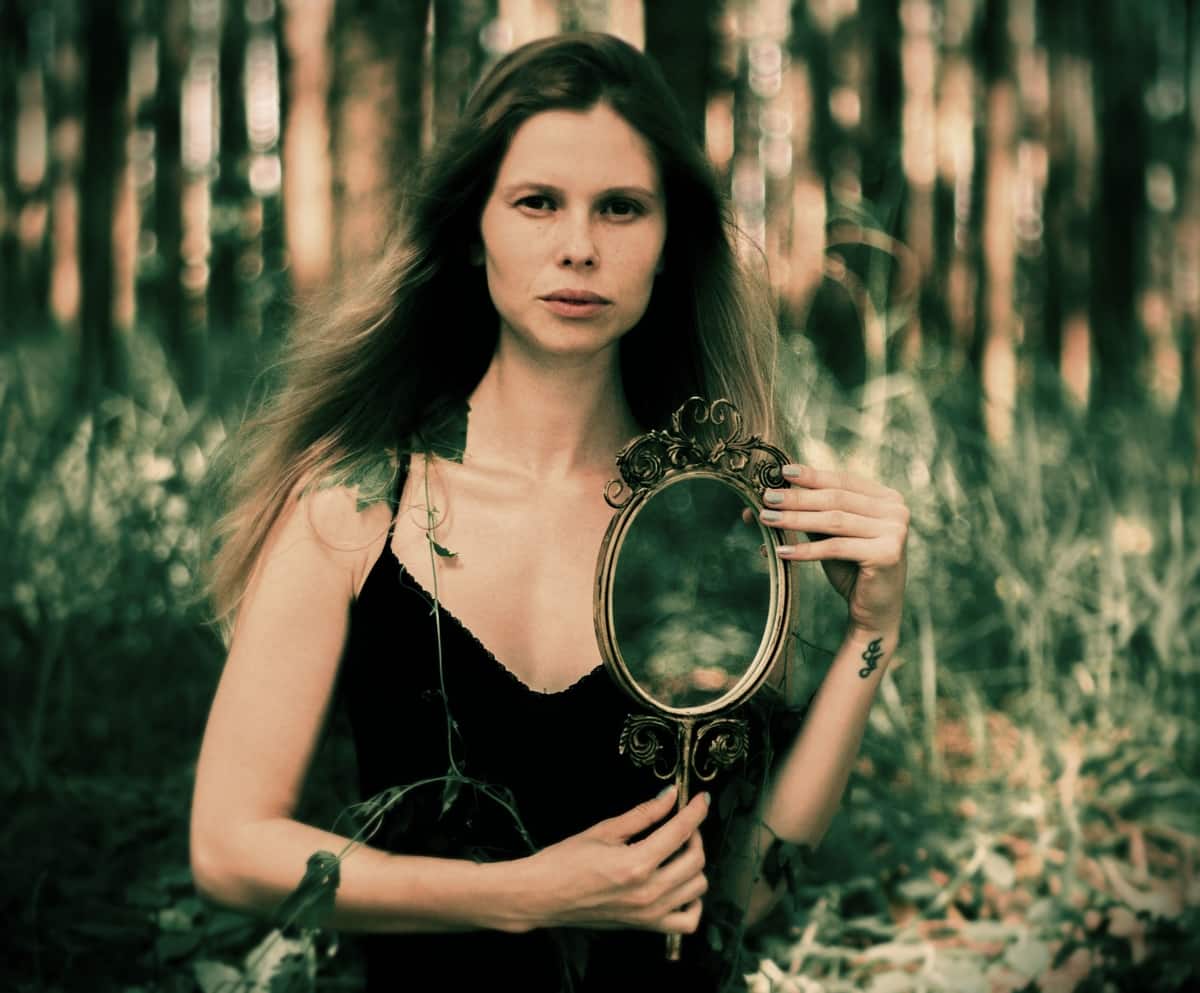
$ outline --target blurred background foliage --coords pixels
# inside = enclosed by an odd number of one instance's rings
[[[730,193],[740,224],[764,251],[782,323],[785,392],[809,461],[875,473],[904,492],[914,513],[906,639],[882,689],[846,804],[821,852],[742,960],[752,991],[1168,991],[1199,987],[1200,543],[1197,538],[1197,428],[1200,423],[1200,14],[1189,0],[289,0],[0,0],[0,664],[4,676],[2,985],[15,990],[353,989],[355,950],[327,935],[314,946],[196,898],[186,864],[186,824],[192,765],[222,653],[195,589],[209,460],[238,422],[291,315],[375,257],[414,159],[448,126],[479,73],[518,43],[567,28],[611,30],[656,55]],[[801,605],[802,677],[817,680],[840,633],[837,600],[814,581]],[[352,767],[336,724],[323,747],[304,815],[327,825],[351,797]]]

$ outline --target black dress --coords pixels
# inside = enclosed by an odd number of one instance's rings
[[[560,692],[540,693],[523,684],[450,612],[440,609],[441,673],[439,667],[435,602],[396,558],[389,538],[353,606],[340,682],[355,742],[361,794],[365,800],[391,788],[434,780],[410,790],[389,811],[368,844],[391,852],[483,860],[519,858],[623,812],[655,795],[664,784],[617,751],[625,716],[637,708],[600,666]],[[710,991],[721,987],[723,966],[706,942],[703,921],[698,933],[684,937],[682,962],[665,962],[662,934],[635,930],[540,929],[522,935],[482,930],[456,933],[364,936],[368,990],[374,993],[424,989],[459,990],[583,991],[644,989]],[[449,770],[448,735],[461,774],[489,789],[465,783],[448,792],[444,778]],[[716,803],[702,829],[709,858],[722,830]]]

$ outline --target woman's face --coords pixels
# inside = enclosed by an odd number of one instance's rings
[[[611,346],[640,319],[649,301],[666,236],[666,211],[657,165],[644,138],[606,104],[600,103],[586,111],[552,110],[528,118],[515,132],[481,216],[481,233],[489,292],[500,317],[502,338],[543,355],[585,356]]]

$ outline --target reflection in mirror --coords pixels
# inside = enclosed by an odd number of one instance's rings
[[[688,474],[653,494],[634,516],[618,552],[613,589],[613,624],[616,646],[632,677],[648,695],[669,709],[707,705],[731,692],[750,667],[767,632],[771,606],[770,568],[760,548],[767,539],[761,525],[743,520],[742,511],[753,504],[734,487],[715,478]]]

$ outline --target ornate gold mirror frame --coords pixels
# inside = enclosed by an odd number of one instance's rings
[[[613,678],[646,712],[627,716],[618,746],[636,765],[649,767],[658,779],[675,781],[679,810],[687,804],[693,778],[705,783],[746,755],[750,744],[746,720],[722,715],[746,702],[760,686],[784,650],[793,594],[790,570],[773,550],[786,541],[781,531],[757,523],[765,548],[770,583],[765,628],[756,650],[733,685],[713,699],[692,706],[678,706],[658,698],[635,675],[617,640],[613,603],[618,560],[632,525],[651,499],[686,479],[712,479],[730,488],[754,511],[760,506],[763,489],[784,486],[782,468],[789,460],[781,450],[743,432],[741,415],[730,401],[691,397],[673,414],[669,428],[652,431],[631,441],[616,457],[620,477],[607,485],[604,499],[617,511],[609,525],[599,553],[594,600],[594,621],[602,659]],[[679,935],[668,938],[668,958],[679,958]]]

